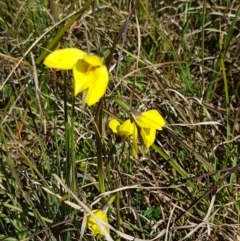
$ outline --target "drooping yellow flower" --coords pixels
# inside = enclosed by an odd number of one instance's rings
[[[88,214],[87,217],[87,227],[92,230],[92,235],[95,236],[98,234],[102,236],[104,236],[104,234],[100,227],[99,226],[93,218]],[[107,223],[108,223],[107,210],[96,209],[91,212],[99,219]],[[103,225],[108,233],[110,232],[109,228]]]
[[[120,136],[126,137],[131,136],[132,140],[132,151],[134,156],[137,156],[137,146],[138,130],[140,130],[141,139],[145,147],[148,148],[154,143],[156,136],[156,130],[162,130],[162,127],[166,125],[165,121],[158,111],[153,109],[142,113],[136,111],[132,111],[131,113],[134,120],[132,123],[129,119],[125,121],[121,124],[115,119],[113,119],[109,122],[109,126],[112,131],[116,134]]]
[[[158,130],[162,130],[162,127],[166,125],[165,121],[158,111],[154,109],[141,113],[137,111],[133,110],[131,112],[132,115],[134,120],[139,127],[144,128],[150,128]]]
[[[89,106],[93,105],[99,101],[101,97],[105,94],[109,80],[109,76],[107,68],[104,64],[102,58],[96,55],[90,55],[81,50],[74,48],[68,48],[56,50],[49,54],[44,61],[45,65],[50,68],[54,68],[64,70],[73,70],[74,86],[74,96],[86,90],[87,92],[85,99],[85,101]]]
[[[114,133],[122,137],[127,137],[133,134],[133,132],[134,124],[129,120],[124,121],[121,125],[118,120],[114,119],[113,119],[109,121],[109,126],[110,128],[113,132]]]

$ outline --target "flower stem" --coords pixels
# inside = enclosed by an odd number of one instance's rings
[[[95,130],[96,138],[97,159],[98,172],[99,184],[99,189],[100,193],[104,193],[105,191],[104,175],[103,171],[103,167],[102,150],[102,138],[101,140],[102,132],[102,112],[103,100],[101,99],[98,104],[96,113],[95,118],[96,126]],[[104,197],[102,204],[104,204],[106,203],[106,199]]]

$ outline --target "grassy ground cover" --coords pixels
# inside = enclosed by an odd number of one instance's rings
[[[6,1],[0,0],[0,152],[0,240],[12,241],[19,240],[136,240],[240,240],[239,220],[240,202],[239,170],[240,116],[240,9],[238,0],[186,1],[156,1],[138,0],[134,1],[118,0],[58,1],[48,0]],[[89,53],[103,53],[110,79],[105,96],[96,104],[90,107],[83,103],[85,93],[73,96],[72,72],[48,68],[42,63],[47,55],[54,50],[69,47],[78,48]],[[139,154],[134,157],[131,148],[132,138],[120,139],[110,130],[108,122],[115,117],[121,122],[132,117],[136,110],[141,113],[155,108],[167,122],[162,131],[157,131],[155,142],[149,149],[145,148],[140,137],[137,144]],[[91,230],[85,227],[88,223],[86,214],[96,209],[107,210],[110,234],[93,236]]]

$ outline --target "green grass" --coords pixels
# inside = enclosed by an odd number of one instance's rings
[[[176,1],[168,2],[139,0],[129,5],[129,1],[79,1],[61,1],[56,4],[51,1],[11,1],[5,2],[0,0],[0,56],[1,60],[0,85],[0,240],[94,240],[90,231],[84,228],[85,223],[84,214],[90,210],[100,208],[107,203],[109,207],[109,223],[118,233],[112,230],[110,234],[113,240],[133,240],[132,236],[146,241],[157,236],[156,240],[238,240],[240,236],[239,223],[240,208],[239,161],[240,90],[238,25],[240,20],[240,8],[236,1]],[[82,94],[72,98],[72,71],[57,71],[46,68],[43,64],[44,59],[51,50],[72,46],[87,51],[100,51],[104,53],[106,64],[111,71],[109,85],[104,99],[90,108],[82,104]],[[157,109],[168,123],[163,131],[159,131],[154,145],[147,151],[139,144],[139,158],[132,158],[129,140],[119,143],[108,127],[108,121],[115,116],[121,121],[130,118],[130,108],[142,111]],[[117,56],[121,50],[122,60]],[[105,239],[97,236],[97,240]]]

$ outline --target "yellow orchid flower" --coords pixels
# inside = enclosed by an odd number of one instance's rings
[[[165,121],[158,111],[154,109],[141,113],[135,110],[132,110],[131,113],[134,120],[139,127],[144,128],[150,128],[158,130],[162,130],[162,127],[166,125]]]
[[[100,227],[99,226],[93,218],[88,214],[87,217],[87,227],[92,230],[92,235],[95,236],[98,234],[102,236],[104,236],[104,234]],[[91,212],[99,219],[107,223],[108,223],[107,210],[96,209]],[[105,227],[107,232],[109,233],[110,231],[108,227],[104,226]]]
[[[142,113],[135,111],[131,112],[134,122],[131,122],[129,119],[125,121],[121,124],[115,119],[113,119],[109,122],[109,126],[112,131],[116,134],[120,136],[126,137],[131,136],[133,142],[132,147],[132,151],[134,156],[137,156],[137,146],[138,130],[140,130],[140,133],[141,139],[145,147],[148,148],[154,143],[156,136],[156,130],[162,130],[162,127],[166,125],[165,121],[158,111],[153,109]]]
[[[162,127],[166,124],[164,119],[163,118],[157,110],[153,109],[142,113],[138,112],[139,111],[132,110],[131,114],[135,122],[140,128],[140,132],[144,145],[148,148],[154,143],[156,136],[156,130],[162,130]]]
[[[103,58],[96,55],[90,55],[81,50],[74,48],[65,48],[56,50],[49,54],[44,61],[45,65],[50,68],[54,68],[64,70],[71,70],[71,68],[73,72],[74,84],[74,96],[86,90],[87,90],[85,101],[89,106],[93,105],[99,101],[101,97],[105,94],[109,80],[109,76],[107,68],[103,63]]]
[[[121,125],[118,120],[114,119],[113,119],[109,121],[109,126],[110,128],[113,132],[114,133],[122,137],[127,137],[133,134],[134,124],[129,120],[124,121]]]

